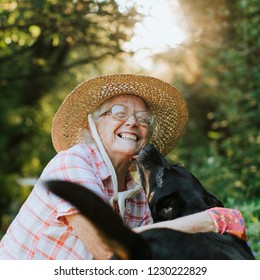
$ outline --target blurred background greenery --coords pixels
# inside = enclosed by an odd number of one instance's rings
[[[257,258],[260,259],[260,189],[259,154],[260,136],[259,132],[260,60],[260,8],[258,0],[211,1],[207,0],[163,0],[159,1],[147,0],[137,1],[107,0],[0,0],[0,121],[1,125],[0,144],[0,237],[2,236],[31,190],[33,183],[50,159],[55,155],[50,136],[52,118],[63,99],[78,83],[95,75],[119,72],[128,72],[152,75],[171,83],[181,90],[188,104],[190,116],[185,135],[175,150],[166,157],[171,161],[181,162],[200,179],[206,188],[217,195],[227,206],[240,209],[246,221],[249,240]]]

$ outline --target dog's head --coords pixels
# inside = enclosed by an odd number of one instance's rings
[[[217,199],[214,195],[206,191],[202,185],[189,171],[179,164],[170,164],[152,144],[148,144],[140,152],[137,162],[137,167],[140,177],[141,182],[146,192],[154,221],[160,221],[173,219],[205,210],[212,207],[223,207],[222,202]]]

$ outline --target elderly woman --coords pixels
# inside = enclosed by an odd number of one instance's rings
[[[80,184],[91,190],[113,207],[116,212],[121,216],[127,226],[139,231],[154,227],[165,227],[190,232],[200,232],[232,230],[237,235],[242,233],[238,230],[230,227],[228,222],[219,221],[210,210],[175,220],[161,223],[153,224],[144,191],[134,180],[129,172],[141,148],[150,141],[165,155],[173,149],[183,133],[188,115],[186,104],[178,90],[166,83],[154,78],[145,76],[128,74],[113,74],[94,78],[82,83],[66,98],[53,119],[52,137],[54,146],[58,154],[52,159],[44,170],[33,190],[9,228],[0,245],[0,259],[108,259],[111,254],[103,245],[95,229],[78,213],[77,209],[48,191],[44,186],[44,181],[54,179],[72,181]],[[229,209],[224,209],[224,219],[231,215]],[[239,211],[232,211],[234,217],[240,215]],[[242,223],[242,232],[244,227]]]

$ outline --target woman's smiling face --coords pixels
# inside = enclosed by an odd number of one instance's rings
[[[149,112],[146,104],[140,97],[132,95],[120,95],[109,100],[102,106],[100,112],[99,117],[96,122],[96,127],[102,142],[111,160],[116,159],[114,160],[126,159],[130,160],[132,156],[137,155],[142,147],[143,147],[147,144],[148,140],[151,136],[151,127],[139,124],[134,114],[141,111],[145,112]],[[115,104],[125,105],[132,114],[124,121],[116,119],[110,114],[106,112]]]

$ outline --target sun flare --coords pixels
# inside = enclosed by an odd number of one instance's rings
[[[119,6],[122,10],[127,5],[135,5],[138,12],[144,16],[142,22],[136,23],[132,40],[124,44],[126,51],[135,51],[135,58],[136,62],[141,61],[143,66],[146,59],[155,54],[164,52],[172,48],[175,48],[187,39],[187,28],[178,0],[131,0],[133,1],[118,0]]]
[[[186,35],[185,31],[181,27],[178,22],[179,18],[175,15],[179,13],[175,11],[179,8],[176,1],[169,1],[165,0],[161,1],[145,1],[138,1],[139,5],[143,5],[141,11],[145,14],[143,22],[136,24],[135,29],[135,35],[129,43],[133,50],[136,50],[146,48],[151,49],[155,52],[162,52],[169,48],[174,48],[185,40]],[[175,2],[175,5],[172,4]]]

